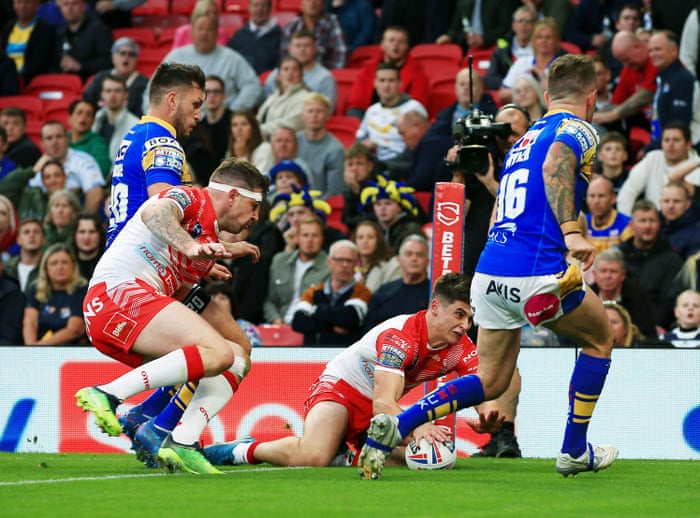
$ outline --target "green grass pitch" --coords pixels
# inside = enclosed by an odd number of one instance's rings
[[[217,516],[291,517],[366,516],[388,517],[573,516],[700,517],[700,461],[619,460],[608,470],[565,478],[554,472],[554,459],[460,459],[454,469],[447,471],[413,471],[399,467],[387,467],[380,481],[360,481],[356,468],[278,468],[265,465],[229,467],[224,476],[198,476],[147,469],[139,464],[133,455],[2,453],[0,457],[0,515],[4,517],[110,517],[165,516],[213,518]]]

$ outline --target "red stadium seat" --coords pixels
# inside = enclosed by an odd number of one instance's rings
[[[43,124],[41,120],[32,119],[28,119],[25,129],[26,133],[35,145],[42,149],[41,144],[41,140],[40,131]]]
[[[429,44],[420,44],[415,46],[411,49],[410,54],[413,58],[424,64],[424,70],[432,72],[434,67],[443,63],[453,65],[458,69],[463,58],[462,50],[460,46],[455,44],[437,44],[431,43]]]
[[[170,11],[171,14],[178,14],[183,15],[190,16],[197,0],[171,0]]]
[[[285,10],[290,11],[294,11],[298,14],[301,9],[301,0],[274,0],[274,10],[279,11],[283,11]]]
[[[353,117],[342,115],[332,115],[328,120],[326,126],[327,130],[337,138],[346,148],[355,143],[356,139],[355,135],[361,121],[355,117]]]
[[[365,62],[376,57],[381,52],[381,48],[379,44],[373,44],[369,45],[357,46],[350,56],[346,64],[345,68],[361,68]]]
[[[35,76],[26,87],[24,94],[37,96],[41,99],[59,99],[65,97],[82,95],[83,85],[80,76],[74,74],[62,73],[54,74],[43,74]]]
[[[163,59],[168,53],[170,49],[163,47],[142,49],[139,56],[136,67],[137,70],[146,76],[150,78],[153,73],[163,60]]]
[[[571,42],[565,41],[560,41],[560,47],[567,52],[573,54],[582,54],[581,48],[577,45]]]
[[[304,335],[293,330],[291,326],[284,324],[280,325],[266,324],[262,324],[257,326],[260,333],[263,346],[299,346],[303,344]]]
[[[25,113],[27,119],[42,120],[44,119],[44,108],[42,100],[35,96],[25,95],[20,95],[18,96],[12,96],[0,97],[0,110],[9,107],[14,107],[22,109]]]
[[[335,111],[335,115],[345,115],[347,108],[347,103],[354,84],[360,69],[353,69],[343,68],[341,69],[331,69],[330,71],[336,80],[337,90],[337,101]]]
[[[426,215],[430,214],[430,204],[432,199],[433,193],[425,191],[416,191],[414,194],[421,208],[425,213]]]
[[[496,47],[492,47],[488,49],[479,49],[469,52],[464,58],[461,66],[466,69],[469,65],[469,56],[472,56],[473,66],[473,71],[478,73],[483,77],[488,71],[492,54]]]
[[[128,37],[133,39],[142,48],[154,46],[157,38],[154,30],[147,27],[128,27],[126,28],[116,28],[112,30],[112,36],[115,41],[122,37]]]
[[[456,102],[455,83],[455,75],[443,75],[430,80],[430,103],[428,109],[430,119],[435,118],[440,111]]]
[[[222,13],[220,16],[220,26],[223,27],[229,37],[233,36],[234,33],[244,25],[245,21],[241,14],[231,13]]]
[[[56,120],[66,124],[69,116],[69,107],[71,103],[80,98],[80,96],[71,95],[60,99],[46,99],[43,101],[44,109],[44,120]]]
[[[274,12],[272,16],[276,18],[278,25],[283,28],[285,27],[299,16],[299,11],[294,11],[286,10],[284,11],[280,11]]]
[[[145,3],[133,8],[131,11],[132,17],[149,16],[166,16],[170,13],[169,0],[146,0]]]

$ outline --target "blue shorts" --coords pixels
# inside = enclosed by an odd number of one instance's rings
[[[528,324],[535,328],[556,319],[578,307],[582,303],[585,293],[585,287],[579,266],[571,263],[565,271],[558,274],[523,277],[506,277],[475,273],[471,288],[471,304],[474,315],[474,320],[477,325],[486,329],[516,329]]]

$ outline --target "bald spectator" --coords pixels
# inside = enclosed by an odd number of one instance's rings
[[[600,252],[612,246],[617,245],[631,236],[631,231],[629,227],[630,217],[618,212],[615,207],[617,198],[611,181],[601,175],[590,181],[586,194],[586,201],[589,211],[586,215],[587,239],[595,247],[596,251]]]
[[[100,71],[110,66],[110,52],[112,44],[112,32],[94,13],[87,11],[87,4],[85,0],[61,0],[59,7],[67,24],[59,32],[54,61],[52,68],[53,72],[71,73],[79,75],[83,81]]]
[[[0,47],[5,49],[9,57],[13,60],[17,70],[26,85],[37,75],[49,72],[55,55],[56,37],[56,30],[45,20],[37,16],[40,0],[13,0],[12,4],[17,18],[8,22],[3,26],[0,38]]]
[[[403,27],[391,26],[384,31],[381,43],[381,52],[373,59],[367,61],[359,72],[349,97],[347,114],[361,119],[365,112],[371,105],[380,99],[374,85],[374,81],[377,68],[380,63],[391,63],[400,70],[400,92],[405,93],[425,106],[429,105],[430,99],[427,76],[422,67],[409,53],[409,39],[408,32]]]

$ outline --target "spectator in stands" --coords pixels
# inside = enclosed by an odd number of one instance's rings
[[[631,237],[632,232],[629,226],[630,217],[620,213],[616,210],[616,195],[614,191],[612,182],[603,176],[598,176],[590,181],[586,194],[586,202],[589,212],[585,214],[587,229],[587,239],[595,248],[599,252],[616,245]]]
[[[23,337],[25,345],[64,345],[79,344],[85,339],[86,331],[82,311],[82,305],[87,286],[86,280],[81,277],[75,258],[72,254],[68,245],[61,243],[57,243],[47,249],[42,258],[37,283],[29,286],[23,320]]]
[[[676,36],[668,31],[655,31],[648,42],[648,52],[650,61],[658,71],[657,80],[657,92],[652,101],[651,140],[649,148],[658,148],[660,143],[662,129],[670,122],[682,122],[689,125],[691,133],[691,143],[700,145],[700,94],[697,81],[694,75],[686,69],[678,58],[678,46]]]
[[[435,43],[454,43],[460,45],[465,51],[491,47],[495,45],[498,39],[508,33],[513,13],[518,7],[520,3],[516,0],[459,0],[453,13],[448,32],[438,37]]]
[[[624,307],[629,313],[633,321],[646,337],[656,337],[656,330],[654,325],[653,314],[654,307],[642,291],[636,278],[632,275],[628,275],[623,254],[618,248],[612,247],[602,251],[596,255],[593,267],[593,280],[590,285],[592,289],[604,303],[617,303]]]
[[[391,26],[384,31],[381,43],[381,50],[376,57],[365,63],[359,72],[349,97],[347,114],[361,119],[368,108],[379,100],[379,96],[374,85],[377,69],[380,63],[390,63],[396,66],[400,71],[400,92],[404,92],[424,106],[428,106],[430,99],[428,80],[427,76],[420,64],[409,54],[409,34],[403,27]]]
[[[6,156],[6,152],[8,147],[8,140],[7,133],[4,128],[5,127],[0,126],[0,181],[6,176],[17,168],[17,166],[11,159]]]
[[[670,123],[662,130],[661,150],[650,151],[631,170],[628,178],[621,187],[618,196],[618,211],[629,215],[634,203],[640,195],[649,200],[657,207],[661,196],[661,189],[670,181],[683,181],[691,195],[695,194],[696,186],[700,186],[700,158],[697,152],[692,148],[688,126],[682,123]]]
[[[622,6],[631,0],[616,0],[600,2],[599,0],[580,0],[574,8],[564,32],[566,39],[575,44],[583,51],[600,50],[605,43],[611,39],[614,22]],[[642,7],[641,0],[637,0],[637,4]]]
[[[374,9],[369,0],[325,0],[325,12],[335,14],[342,29],[347,47],[347,54],[349,57],[357,47],[374,43],[374,37],[377,21]]]
[[[135,7],[144,4],[147,0],[97,0],[92,2],[93,8],[107,26],[112,29],[116,28],[131,27],[132,21],[131,10]]]
[[[382,0],[377,33],[381,33],[390,27],[399,26],[405,30],[411,47],[419,44],[434,43],[438,37],[447,31],[455,7],[456,1],[412,0]]]
[[[88,84],[83,92],[83,98],[97,105],[101,105],[102,83],[108,76],[117,76],[125,81],[128,93],[127,110],[139,117],[143,114],[142,103],[143,96],[148,84],[149,78],[137,71],[136,66],[140,50],[138,44],[132,39],[125,36],[116,40],[112,46],[111,52],[112,68],[99,71]]]
[[[4,272],[3,262],[0,260],[0,345],[19,345],[23,344],[22,330],[22,319],[26,302],[26,298],[16,282]]]
[[[648,122],[643,113],[647,106],[652,102],[656,87],[657,70],[651,62],[648,55],[647,44],[634,33],[627,31],[620,31],[612,38],[611,49],[613,56],[623,64],[617,84],[614,88],[610,109],[596,112],[593,117],[593,122],[600,125],[608,126],[623,119],[627,128],[637,126],[648,129]]]
[[[389,180],[380,175],[376,182],[368,182],[368,186],[361,191],[361,200],[365,207],[365,211],[372,214],[382,229],[386,240],[393,250],[398,253],[398,249],[404,237],[410,234],[422,234],[422,222],[418,218],[419,213],[417,200],[414,195],[414,189],[406,186],[402,183]]]
[[[281,60],[276,80],[277,88],[261,105],[256,116],[259,122],[263,136],[268,140],[274,130],[283,125],[294,128],[298,131],[304,127],[301,119],[302,103],[309,91],[303,81],[302,65],[297,59],[287,55]]]
[[[116,158],[122,139],[139,120],[137,116],[129,111],[127,106],[128,92],[125,79],[115,75],[108,75],[102,82],[102,90],[101,94],[102,106],[95,115],[92,131],[102,138],[108,145],[110,164]]]
[[[362,209],[362,206],[360,194],[367,181],[376,179],[375,163],[376,161],[374,154],[366,147],[360,144],[356,143],[347,148],[344,155],[344,165],[343,176],[345,185],[343,210],[342,219],[343,224],[348,228],[351,233],[360,222],[368,218]]]
[[[627,150],[628,144],[627,139],[619,132],[611,131],[606,133],[601,137],[597,153],[596,169],[592,176],[600,175],[612,182],[614,190],[617,193],[628,177],[630,172],[625,165],[629,156]]]
[[[100,71],[110,67],[110,50],[113,44],[111,31],[94,13],[88,12],[86,0],[61,0],[59,6],[67,24],[59,30],[54,61],[52,71],[57,72],[78,74],[83,81]]]
[[[0,260],[4,260],[10,257],[10,255],[17,255],[18,251],[18,247],[16,243],[16,238],[18,226],[18,218],[17,211],[12,201],[4,195],[0,195]]]
[[[548,16],[552,18],[556,21],[559,38],[563,39],[564,35],[564,31],[567,26],[572,11],[573,3],[571,0],[521,0],[522,3],[535,11],[537,20]]]
[[[366,331],[379,323],[397,315],[413,313],[427,308],[430,297],[431,287],[428,275],[428,270],[430,263],[430,252],[428,242],[422,234],[412,234],[405,237],[399,248],[398,263],[400,265],[401,277],[383,284],[374,292],[370,300],[365,326]]]
[[[81,276],[87,280],[91,278],[94,270],[98,262],[104,251],[106,242],[106,229],[102,220],[98,214],[84,212],[77,216],[76,223],[72,234],[71,245],[71,249],[77,263]]]
[[[20,92],[20,79],[13,61],[7,54],[4,49],[0,49],[0,97],[18,95]]]
[[[694,2],[689,2],[686,0],[644,0],[645,5],[647,5],[653,28],[656,30],[669,30],[677,35],[682,33],[683,25],[689,14],[694,6]]]
[[[596,74],[596,111],[604,111],[611,108],[612,91],[611,89],[613,85],[611,71],[605,59],[599,55],[594,55],[594,63]]]
[[[642,8],[640,4],[627,1],[617,11],[614,23],[614,32],[611,36],[620,31],[626,31],[634,33],[641,27],[642,21]],[[623,65],[612,53],[612,37],[610,37],[602,45],[598,47],[597,55],[601,57],[604,61],[611,74],[611,80],[616,84]]]
[[[274,165],[278,163],[282,160],[294,160],[307,174],[310,169],[309,165],[298,156],[298,143],[295,130],[289,127],[281,126],[273,132],[270,141]]]
[[[335,14],[324,12],[324,0],[301,0],[300,11],[300,16],[284,27],[279,55],[284,56],[290,54],[289,49],[292,34],[304,28],[313,34],[316,44],[320,63],[327,68],[344,68],[348,55],[347,48],[343,31]]]
[[[629,313],[623,306],[613,302],[605,302],[604,307],[610,321],[613,330],[614,342],[614,347],[636,347],[643,336],[637,327],[633,322]]]
[[[258,121],[250,111],[235,111],[230,118],[230,142],[226,155],[240,158],[244,158],[253,164],[263,173],[267,172],[274,164],[274,157],[271,144],[265,141]]]
[[[683,264],[682,259],[673,251],[664,235],[660,235],[660,220],[656,205],[648,200],[639,200],[633,205],[631,226],[634,236],[620,244],[628,271],[632,273],[636,278],[645,298],[652,306],[654,324],[663,329],[668,329],[672,319],[672,310],[673,304],[670,294],[673,280]]]
[[[373,293],[384,283],[397,279],[402,274],[394,252],[385,240],[382,229],[376,221],[364,220],[358,223],[353,236],[354,241],[358,249],[358,260],[355,266],[355,279],[362,282]]]
[[[321,190],[323,198],[342,193],[344,189],[343,178],[344,147],[338,139],[327,130],[326,124],[331,114],[331,101],[321,93],[311,92],[304,97],[301,115],[303,130],[297,133],[298,149],[298,154],[309,166],[309,184],[311,189]]]
[[[661,232],[668,240],[673,250],[684,260],[700,249],[700,208],[691,198],[687,188],[683,182],[671,181],[662,188],[659,202],[660,208]]]
[[[215,22],[217,28],[217,44],[226,46],[228,38],[225,28],[221,27],[220,20],[219,3],[214,0],[199,0],[195,3],[190,15],[191,23],[182,25],[177,28],[173,37],[173,43],[172,50],[193,43],[192,28],[196,20],[203,16],[208,17]]]
[[[299,223],[298,227],[299,237],[299,245],[297,249],[289,252],[281,252],[275,255],[270,266],[270,282],[263,308],[264,318],[266,322],[274,324],[291,324],[300,296],[310,287],[328,278],[330,272],[327,261],[327,254],[322,250],[323,236],[323,224],[319,218],[309,218]]]
[[[337,101],[337,85],[335,79],[329,70],[317,61],[317,48],[313,33],[305,29],[292,33],[289,48],[289,56],[296,58],[301,63],[303,70],[303,81],[309,90],[323,94],[331,100],[333,112]],[[279,70],[275,68],[265,80],[264,92],[267,97],[274,91]]]
[[[661,338],[669,342],[676,348],[700,348],[700,292],[693,290],[685,290],[677,296],[674,309],[675,325],[670,331],[664,334]]]
[[[383,161],[396,157],[405,149],[406,145],[398,131],[397,125],[399,114],[409,111],[417,111],[427,117],[427,111],[421,103],[400,90],[400,71],[394,64],[385,62],[379,64],[376,69],[374,84],[379,96],[379,101],[370,106],[364,116],[356,134],[356,140],[376,152],[378,160]]]
[[[36,75],[48,73],[55,55],[56,31],[49,23],[37,15],[40,0],[13,0],[12,4],[17,18],[8,22],[3,26],[0,35],[0,47],[6,50],[7,54],[14,62],[17,71],[27,86]]]
[[[687,259],[686,260],[674,279],[670,292],[670,296],[674,298],[678,296],[683,291],[687,289],[691,289],[700,291],[700,252],[696,252]]]
[[[700,77],[700,5],[691,10],[684,24],[681,36],[679,50],[679,58],[685,66],[687,70],[694,74],[696,78]]]
[[[34,178],[35,174],[32,168],[17,169],[11,173],[0,182],[0,193],[11,199],[17,208],[20,221],[29,218],[44,219],[46,213],[49,196],[57,190],[65,188],[66,176],[63,166],[58,160],[48,160],[42,166],[40,173],[45,191],[40,187],[28,187],[28,183]]]
[[[99,166],[92,156],[84,152],[69,148],[67,132],[63,124],[57,121],[48,121],[42,125],[41,134],[41,140],[44,153],[34,165],[35,176],[29,181],[29,186],[46,188],[42,181],[41,172],[44,163],[49,160],[56,160],[62,163],[66,176],[66,188],[80,193],[84,198],[84,208],[89,211],[98,212],[104,196],[103,191],[105,183],[100,171]]]
[[[354,267],[357,262],[358,254],[356,245],[350,240],[339,240],[331,245],[327,260],[329,275],[325,281],[310,287],[302,293],[292,319],[292,327],[296,331],[304,334],[304,346],[346,346],[356,341],[361,335],[371,293],[367,287],[354,279]]]
[[[404,182],[417,190],[430,191],[434,182],[433,175],[437,162],[427,163],[422,157],[424,153],[423,138],[430,127],[430,123],[427,116],[418,110],[411,110],[400,114],[396,123],[397,130],[405,145],[405,149],[395,157],[383,161],[385,172],[391,179]],[[434,153],[428,152],[428,158]]]
[[[555,58],[565,53],[560,47],[557,32],[556,22],[551,18],[543,18],[536,23],[533,34],[533,59],[516,60],[505,76],[498,94],[501,104],[506,104],[513,101],[512,90],[518,77],[525,74],[529,74],[539,82],[546,91],[546,78],[549,67]]]
[[[104,179],[109,175],[113,160],[110,156],[108,145],[106,140],[91,129],[95,121],[96,106],[90,102],[82,99],[77,99],[70,104],[68,109],[69,113],[68,124],[69,130],[67,135],[69,148],[87,153],[94,158],[99,166],[101,173]]]
[[[191,31],[193,43],[172,50],[163,58],[163,63],[186,63],[199,66],[207,76],[215,75],[221,78],[226,86],[227,97],[225,103],[231,111],[252,109],[257,106],[260,99],[262,90],[255,71],[239,53],[223,45],[217,44],[218,24],[218,19],[213,19],[205,13],[193,13]]]
[[[0,125],[6,130],[8,146],[6,152],[6,156],[21,168],[32,167],[41,155],[41,152],[37,146],[26,133],[26,114],[22,109],[14,107],[7,107],[0,111]]]
[[[526,5],[522,5],[513,12],[511,23],[511,32],[505,37],[500,36],[496,43],[497,47],[491,57],[488,70],[484,77],[484,86],[490,90],[497,90],[501,87],[503,80],[512,64],[518,59],[522,58],[531,59],[534,54],[532,46],[532,36],[537,19],[534,10]]]
[[[242,55],[250,64],[258,75],[266,71],[276,68],[279,62],[282,30],[276,19],[270,17],[272,9],[272,0],[249,0],[248,6],[249,18],[248,22],[235,32],[228,42],[228,46]]]
[[[308,177],[305,171],[298,163],[293,160],[282,160],[272,167],[269,172],[271,187],[268,198],[271,202],[279,194],[283,193],[290,194],[294,191],[294,186],[298,189],[308,189]]]
[[[540,82],[536,80],[533,76],[526,74],[518,77],[515,81],[512,93],[514,103],[525,108],[528,112],[531,121],[535,121],[543,116],[546,111],[544,94]]]
[[[44,230],[41,220],[30,218],[21,221],[18,227],[16,240],[20,250],[19,254],[10,258],[4,262],[5,266],[4,273],[17,282],[22,292],[26,293],[27,287],[38,278],[39,268],[39,264],[45,244],[45,237]]]
[[[72,191],[65,189],[61,189],[53,193],[49,198],[46,215],[44,219],[44,229],[47,247],[57,243],[63,243],[70,246],[72,237],[72,233],[76,225],[78,216],[82,212],[82,208],[77,197]]]

